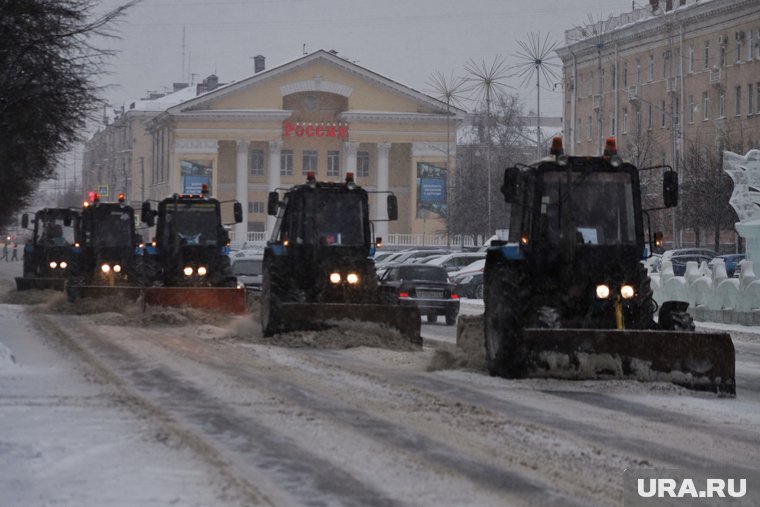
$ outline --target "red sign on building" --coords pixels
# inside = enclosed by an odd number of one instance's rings
[[[283,137],[306,137],[329,138],[348,139],[348,125],[340,123],[303,123],[299,122],[293,123],[286,120],[283,124]]]

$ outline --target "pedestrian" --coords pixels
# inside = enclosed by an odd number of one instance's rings
[[[5,259],[6,261],[10,260],[8,258],[8,251],[9,253],[8,247],[8,243],[6,242],[3,247],[3,255],[1,259]]]
[[[18,257],[17,252],[18,254],[18,247],[17,243],[14,243],[13,245],[12,252],[12,256],[11,260],[14,261],[18,261]]]

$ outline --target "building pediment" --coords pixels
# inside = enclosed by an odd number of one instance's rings
[[[284,98],[298,94],[328,94],[345,98],[347,102],[347,111],[358,109],[364,111],[378,110],[383,111],[391,110],[402,113],[443,114],[446,110],[446,104],[436,99],[369,70],[329,52],[321,50],[298,59],[258,73],[241,81],[230,83],[166,110],[170,116],[186,116],[201,111],[215,111],[226,114],[241,114],[245,110],[268,111],[291,109],[283,106]],[[454,108],[456,112],[465,113]]]

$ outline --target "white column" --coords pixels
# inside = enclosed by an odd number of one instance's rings
[[[356,172],[357,155],[359,144],[358,142],[347,141],[342,143],[342,161],[343,159],[342,178],[344,179],[347,172]],[[356,174],[354,174],[355,178]]]
[[[391,143],[385,142],[377,144],[377,174],[376,179],[378,192],[385,192],[389,190],[389,152],[391,147]],[[380,220],[387,220],[387,214],[386,207],[388,193],[377,193],[376,198],[374,214],[374,218]],[[387,242],[388,234],[388,221],[377,221],[375,224],[375,234]]]
[[[282,141],[280,140],[274,140],[269,142],[269,163],[267,179],[269,191],[273,191],[279,187],[280,187],[280,164]],[[276,218],[269,215],[267,217],[267,237],[274,228]]]
[[[235,238],[237,243],[241,243],[247,241],[248,224],[248,203],[249,199],[248,190],[248,173],[249,141],[239,140],[237,144],[236,171],[236,199],[243,207],[243,222],[239,224],[235,224]]]

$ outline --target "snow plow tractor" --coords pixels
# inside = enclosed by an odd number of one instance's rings
[[[328,328],[334,321],[349,320],[375,323],[396,329],[412,343],[421,344],[419,312],[416,307],[403,307],[394,302],[386,301],[379,288],[373,258],[375,244],[369,215],[368,192],[354,183],[353,173],[347,173],[345,182],[318,182],[310,171],[306,183],[289,188],[281,201],[277,191],[269,193],[268,213],[277,217],[272,236],[265,249],[261,298],[261,319],[263,334],[267,336],[289,331]],[[387,201],[388,221],[397,219],[397,203],[395,195],[389,194]]]
[[[150,227],[156,226],[155,240],[145,246],[143,257],[143,268],[146,285],[144,293],[146,303],[164,306],[187,306],[239,314],[246,312],[246,294],[244,288],[238,288],[236,278],[232,273],[230,265],[229,235],[222,222],[222,202],[208,196],[208,187],[204,184],[200,194],[176,194],[159,202],[156,210],[152,210],[149,202],[144,202],[141,209],[141,220]],[[233,210],[235,224],[242,222],[242,205],[234,201]]]
[[[75,210],[67,208],[44,208],[36,212],[31,225],[28,214],[22,215],[22,228],[26,229],[33,224],[33,230],[31,238],[24,248],[23,269],[23,276],[14,278],[18,291],[33,289],[50,289],[64,291],[65,280],[69,277],[75,248],[75,231],[79,218],[79,213]]]
[[[638,169],[617,156],[614,139],[609,138],[603,157],[564,156],[560,138],[554,139],[551,156],[529,166],[521,165],[505,169],[502,191],[506,202],[512,204],[508,241],[491,242],[485,266],[485,307],[483,327],[486,363],[491,374],[510,378],[533,377],[577,379],[628,379],[671,382],[692,389],[735,394],[735,352],[728,333],[696,333],[686,302],[666,301],[658,308],[642,258],[652,251],[662,233],[651,233],[648,210],[643,210]],[[666,165],[651,170],[663,170],[663,208],[678,205],[678,175]],[[645,217],[648,231],[648,249],[645,243]]]
[[[141,275],[141,238],[135,233],[135,216],[133,208],[126,204],[124,194],[119,194],[117,202],[101,202],[98,194],[93,194],[92,200],[84,203],[78,228],[76,240],[78,244],[72,261],[71,276],[66,280],[65,291],[70,300],[88,297],[121,296],[131,299],[139,299],[142,282]]]

